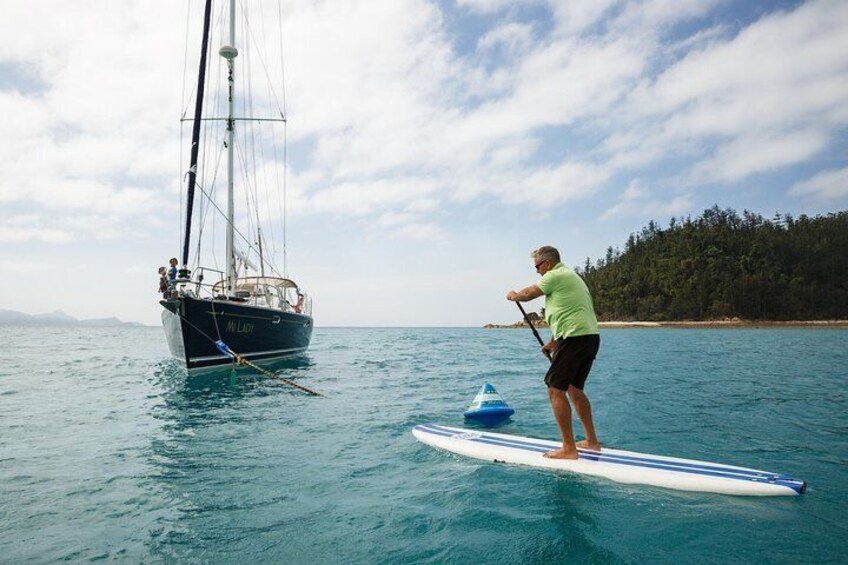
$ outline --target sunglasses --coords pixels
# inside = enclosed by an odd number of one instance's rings
[[[541,265],[547,261],[545,260],[539,262],[534,265],[536,270],[538,270]]]

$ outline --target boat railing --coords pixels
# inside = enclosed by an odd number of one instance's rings
[[[189,270],[181,270],[178,277],[168,283],[168,293],[166,297],[188,296],[191,297],[203,297],[203,289],[207,289],[207,293],[211,299],[214,295],[214,284],[203,283],[205,272],[213,272],[223,276],[222,271],[205,267],[198,267],[194,273],[194,278],[191,278]]]
[[[242,291],[236,290],[234,293],[237,299],[242,299],[245,303],[256,306],[273,308],[288,312],[296,313],[311,316],[312,308],[311,299],[301,290],[299,294],[295,292],[286,292],[292,289],[281,287],[269,286],[264,288],[258,287],[252,291]]]
[[[207,267],[196,267],[193,278],[179,278],[172,282],[170,288],[171,296],[189,296],[203,299],[226,300],[243,303],[254,306],[274,309],[312,316],[312,301],[310,296],[294,282],[287,278],[255,276],[236,278],[234,288],[230,287],[223,271]],[[218,281],[212,284],[203,282],[206,273],[216,273]]]
[[[209,289],[210,296],[214,295],[214,284],[204,284],[205,274],[208,272],[217,274],[219,279],[224,277],[224,272],[220,270],[201,266],[195,269],[195,293],[197,296],[201,296],[201,289],[204,288]]]

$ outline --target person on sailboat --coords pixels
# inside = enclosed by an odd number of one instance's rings
[[[171,283],[176,280],[178,272],[177,266],[178,264],[178,260],[176,257],[172,257],[169,261],[170,267],[168,271],[168,278]]]
[[[159,275],[159,291],[165,299],[169,289],[168,277],[166,268],[163,266],[161,266],[158,271]]]
[[[590,401],[582,390],[600,346],[600,338],[592,298],[587,286],[577,273],[562,264],[558,250],[550,246],[543,246],[531,253],[535,269],[542,276],[538,282],[517,292],[510,290],[506,296],[509,301],[526,302],[545,295],[545,318],[552,331],[551,341],[542,347],[542,352],[551,357],[551,366],[545,377],[549,398],[563,441],[562,448],[546,453],[545,457],[560,459],[578,459],[577,447],[595,450],[601,449],[593,423]],[[576,444],[573,436],[571,408],[573,404],[586,432],[586,439]]]

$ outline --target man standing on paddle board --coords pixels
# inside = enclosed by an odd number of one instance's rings
[[[587,378],[599,348],[600,341],[597,322],[590,293],[584,282],[577,273],[562,264],[558,250],[550,246],[543,246],[531,253],[535,267],[541,278],[537,284],[529,286],[517,292],[511,290],[506,297],[509,301],[526,302],[545,295],[545,318],[552,332],[551,341],[542,347],[542,352],[551,357],[551,366],[545,377],[552,409],[563,439],[563,448],[546,453],[545,457],[561,459],[578,459],[577,446],[597,451],[601,448],[594,428],[590,403],[583,390]],[[576,444],[573,435],[571,405],[572,403],[586,431],[586,439]]]

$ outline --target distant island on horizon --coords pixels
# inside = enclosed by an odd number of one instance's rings
[[[49,313],[33,315],[11,310],[0,309],[0,326],[75,326],[98,327],[118,327],[122,326],[143,327],[144,324],[137,322],[125,322],[115,317],[81,320],[67,314],[60,309]]]

